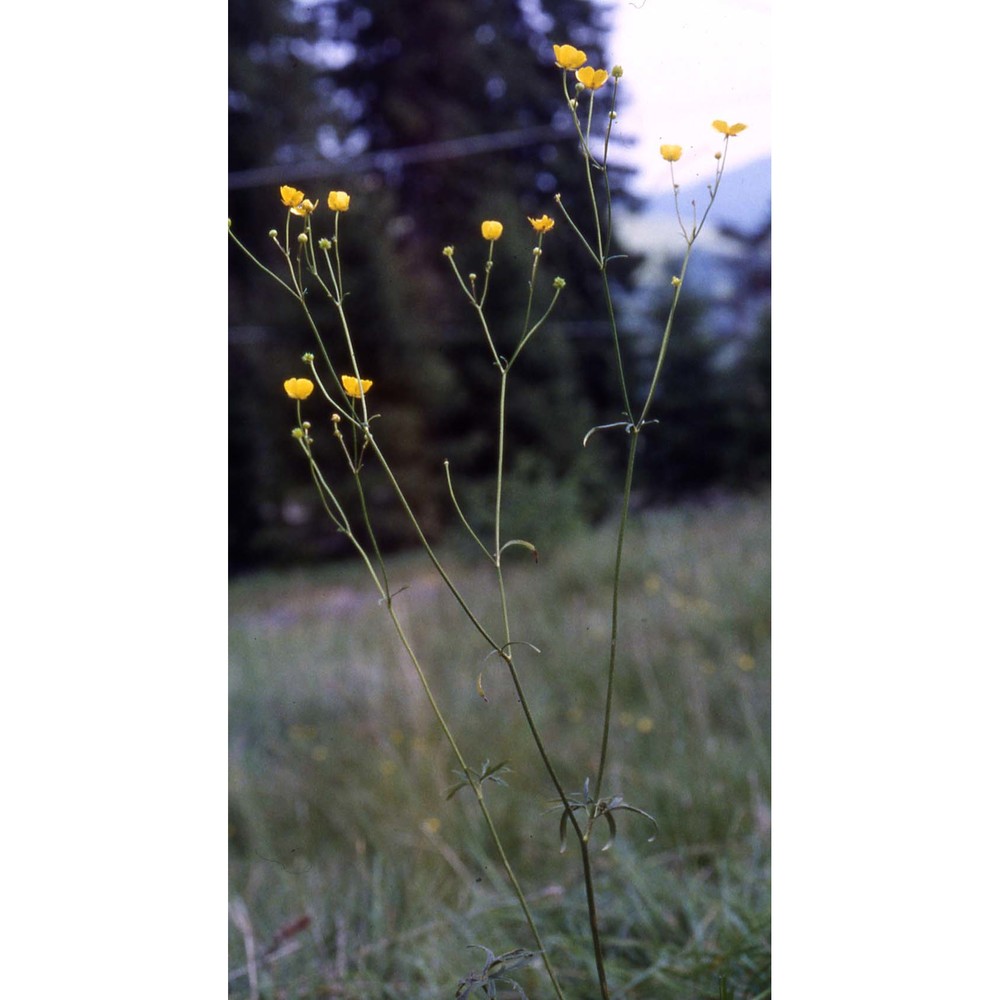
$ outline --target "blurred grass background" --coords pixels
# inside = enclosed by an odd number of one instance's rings
[[[230,996],[251,996],[248,946],[260,997],[451,998],[460,977],[483,964],[476,943],[498,952],[532,945],[468,790],[444,801],[456,766],[369,580],[352,563],[239,577],[231,583]],[[619,793],[658,818],[658,837],[644,818],[623,812],[614,849],[597,855],[596,869],[610,980],[621,998],[718,997],[718,976],[725,973],[738,998],[769,996],[770,604],[770,504],[765,495],[643,513],[630,523],[623,583],[622,631],[607,793]],[[394,602],[469,763],[508,761],[507,787],[487,785],[488,800],[568,995],[581,1000],[597,995],[577,849],[558,854],[558,813],[506,673],[478,638],[422,554],[398,554],[389,564],[392,588],[408,587]],[[606,526],[571,534],[542,551],[539,565],[515,549],[506,562],[514,635],[541,648],[540,655],[522,646],[518,664],[537,720],[569,789],[596,775],[608,643],[614,528]],[[453,544],[446,560],[469,601],[489,626],[498,620],[495,577],[486,561]],[[552,994],[539,961],[514,975],[532,999]],[[489,703],[475,693],[481,671]]]

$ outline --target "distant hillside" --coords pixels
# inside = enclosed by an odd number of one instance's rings
[[[755,229],[765,222],[770,212],[771,184],[771,159],[766,157],[725,175],[703,235],[699,238],[688,274],[689,282],[702,291],[708,291],[719,276],[715,257],[723,249],[716,235],[718,225],[723,223],[746,231]],[[661,284],[665,255],[679,259],[685,247],[679,234],[673,195],[665,193],[647,201],[639,213],[618,215],[616,224],[626,251],[631,247],[647,256],[640,274],[640,281]],[[680,204],[689,211],[692,197],[701,210],[707,200],[706,184],[699,182],[681,187]]]
[[[766,219],[770,211],[771,185],[771,159],[767,157],[725,175],[704,234],[705,249],[712,242],[710,230],[722,222],[743,229],[754,229]],[[641,212],[617,217],[624,242],[650,253],[665,250],[680,252],[682,245],[679,241],[674,198],[669,192],[645,202]],[[689,211],[692,197],[700,208],[707,202],[707,181],[682,186],[680,196],[681,209]]]

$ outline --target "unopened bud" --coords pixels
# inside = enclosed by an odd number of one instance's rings
[[[616,65],[612,67],[611,76],[617,80],[623,76],[623,69],[620,65]]]
[[[278,234],[276,229],[271,229],[268,233],[268,237],[272,239],[276,239]]]
[[[319,240],[319,244],[320,248],[324,250],[328,250],[332,248],[332,243],[330,239],[324,237]]]
[[[553,287],[556,289],[561,289],[565,287],[566,283],[565,279],[561,277],[556,277],[553,281]]]
[[[304,244],[308,242],[308,235],[305,233],[300,233],[297,238],[300,244]]]
[[[539,257],[542,253],[542,252],[541,248],[536,246],[533,250],[533,254],[535,257]]]
[[[678,287],[682,284],[680,277],[676,276],[672,276],[671,283],[674,287]]]
[[[302,357],[303,362],[307,364],[312,364],[314,360],[314,355],[310,352],[306,352]]]
[[[449,246],[444,247],[442,252],[445,257],[451,258],[454,253],[454,246],[449,245]]]
[[[304,437],[304,433],[302,429],[296,426],[291,432],[293,439],[300,440]]]
[[[720,160],[722,155],[721,152],[717,152],[713,155],[715,159]]]

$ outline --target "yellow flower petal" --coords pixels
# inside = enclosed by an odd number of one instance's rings
[[[536,232],[544,233],[550,231],[554,226],[554,220],[544,214],[541,217],[536,219],[528,217],[528,221]]]
[[[349,375],[342,375],[341,379],[345,392],[350,396],[354,398],[360,398],[371,388],[373,384],[372,380],[361,380]]]
[[[289,378],[284,383],[284,389],[289,397],[298,400],[304,400],[310,396],[314,388],[312,381],[306,378]]]
[[[735,136],[747,128],[747,124],[737,123],[731,126],[725,120],[716,120],[711,123],[715,129],[727,136]]]
[[[554,52],[557,66],[563,69],[570,70],[575,70],[584,65],[587,59],[586,53],[568,44],[563,45],[553,45]]]
[[[331,210],[339,212],[344,212],[348,211],[350,203],[350,197],[345,191],[330,191],[328,198],[328,206]]]
[[[484,239],[491,241],[497,240],[501,235],[503,230],[503,226],[499,221],[491,220],[485,220],[481,226],[481,232]]]
[[[576,79],[587,88],[593,90],[597,90],[607,82],[609,75],[607,71],[603,69],[595,69],[592,67],[585,67],[576,71]]]
[[[315,203],[307,199],[304,199],[298,204],[290,209],[291,213],[300,216],[306,216],[312,214],[318,206],[318,203]]]
[[[280,186],[280,192],[281,200],[286,206],[291,207],[299,205],[304,199],[304,193],[290,186]]]
[[[683,151],[681,145],[672,145],[666,144],[660,146],[660,152],[663,159],[672,162],[678,161],[681,157]]]

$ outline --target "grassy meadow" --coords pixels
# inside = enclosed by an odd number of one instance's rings
[[[347,564],[240,579],[231,585],[230,997],[429,1000],[454,997],[459,979],[483,964],[482,944],[497,953],[532,944],[468,788],[445,800],[455,764],[386,614],[359,565]],[[770,996],[770,504],[765,497],[638,514],[628,528],[612,749],[605,789],[657,817],[659,833],[640,815],[619,812],[615,846],[595,858],[609,979],[621,998],[718,998],[722,973],[737,1000]],[[597,994],[577,847],[559,853],[558,811],[505,670],[476,634],[421,552],[388,563],[395,604],[470,764],[507,761],[506,785],[487,784],[487,797],[568,998],[588,1000]],[[567,787],[577,790],[597,772],[608,648],[614,525],[565,538],[533,562],[528,552],[512,548],[504,558],[514,637],[540,648],[519,647],[518,664],[534,714]],[[487,627],[499,625],[495,575],[486,560],[455,546],[442,559]],[[513,975],[532,1000],[551,997],[551,987],[538,960]],[[480,673],[488,702],[476,692]]]

